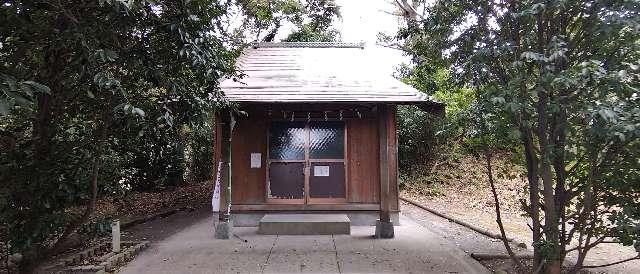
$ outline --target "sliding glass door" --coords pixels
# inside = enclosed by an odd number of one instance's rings
[[[338,121],[313,121],[309,122],[272,122],[270,126],[267,189],[267,201],[271,203],[307,204],[320,203],[344,203],[346,199],[345,141],[346,139],[344,122]]]

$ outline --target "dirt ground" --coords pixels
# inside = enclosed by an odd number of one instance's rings
[[[193,183],[186,186],[154,192],[134,192],[125,197],[108,197],[98,201],[93,220],[108,219],[120,219],[122,223],[132,220],[141,220],[156,216],[155,220],[136,225],[130,228],[122,230],[123,240],[161,240],[177,232],[210,213],[210,202],[212,190],[212,182]],[[89,239],[80,236],[75,242],[79,242],[63,252],[51,257],[40,263],[37,269],[45,269],[59,260],[93,246],[110,242],[110,233],[104,233]],[[154,227],[158,220],[163,224],[158,227]],[[170,216],[172,218],[164,218]]]
[[[153,243],[163,240],[179,232],[184,229],[189,227],[205,218],[211,218],[212,214],[210,206],[202,205],[190,210],[186,210],[180,211],[170,216],[139,224],[123,231],[122,234],[123,240],[132,241],[149,241]]]
[[[430,208],[489,230],[498,233],[493,198],[484,171],[483,163],[471,158],[462,158],[458,166],[448,166],[452,169],[447,171],[451,174],[444,183],[438,183],[429,185],[419,182],[418,187],[414,186],[403,190],[401,196],[406,197]],[[521,216],[520,199],[526,198],[523,191],[526,186],[524,179],[516,170],[509,176],[501,176],[496,185],[501,204],[503,221],[508,236],[525,243],[531,248],[531,231],[527,225],[528,218]],[[495,240],[478,236],[471,236],[464,233],[465,229],[455,228],[456,225],[411,205],[403,204],[403,213],[415,218],[429,220],[426,224],[450,236],[462,249],[471,252],[494,252],[506,254],[504,246]],[[585,265],[598,265],[632,257],[637,255],[633,247],[625,247],[620,244],[600,244],[593,249],[587,258]],[[640,261],[637,260],[605,268],[592,269],[591,273],[640,273]],[[497,166],[505,166],[504,161],[498,160]],[[569,254],[569,260],[575,260],[575,254]],[[502,266],[509,265],[508,259]]]
[[[188,185],[166,190],[153,192],[133,192],[125,197],[110,197],[99,200],[97,204],[95,218],[116,217],[122,220],[124,219],[142,217],[151,215],[171,209],[178,208],[191,208],[202,204],[206,204],[211,198],[211,194],[213,190],[213,186],[211,181],[195,182]]]

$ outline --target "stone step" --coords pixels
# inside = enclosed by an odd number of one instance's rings
[[[267,214],[260,220],[258,233],[269,235],[315,235],[350,234],[350,220],[346,214]]]

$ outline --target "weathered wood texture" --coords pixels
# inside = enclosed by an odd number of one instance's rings
[[[214,148],[213,153],[214,164],[212,168],[213,168],[213,179],[217,178],[218,174],[218,162],[222,161],[221,156],[222,150],[221,152],[222,137],[220,116],[216,113],[213,118],[213,132],[212,130],[213,138],[213,144]],[[220,171],[222,177],[222,168]]]
[[[289,103],[296,102],[317,103],[321,102],[334,103],[338,102],[359,103],[386,103],[415,104],[437,112],[445,107],[429,96],[379,70],[371,51],[365,50],[359,45],[340,43],[308,43],[303,48],[301,43],[294,44],[280,43],[269,43],[246,49],[237,61],[237,66],[246,76],[240,81],[228,79],[220,83],[220,87],[225,93],[228,100],[235,102]]]
[[[388,110],[386,105],[380,105],[378,109],[379,110],[378,123],[378,134],[379,156],[379,168],[378,168],[380,179],[379,183],[380,185],[380,221],[385,222],[390,222],[389,191],[390,187],[389,158],[389,153],[388,142],[389,138],[388,125]]]
[[[219,155],[219,161],[222,162],[222,167],[220,179],[220,211],[219,218],[222,222],[228,220],[228,215],[226,214],[227,206],[227,190],[229,179],[229,140],[230,129],[229,124],[229,115],[224,112],[219,114],[216,125],[217,132],[216,135],[216,143],[218,148],[216,153]]]
[[[347,165],[348,171],[348,179],[347,181],[349,185],[348,202],[355,203],[379,203],[379,176],[378,169],[379,157],[378,140],[377,123],[375,119],[354,119],[347,122],[347,129],[348,133],[347,148],[348,161]]]
[[[391,210],[395,210],[399,209],[399,203],[398,199],[399,195],[398,174],[398,163],[397,132],[396,128],[397,124],[397,109],[395,105],[389,105],[387,111],[387,121],[388,141],[387,143],[389,155],[388,156],[389,178],[389,201]]]
[[[398,209],[397,171],[397,140],[395,132],[395,106],[390,106],[384,119],[378,119],[376,110],[362,106],[341,106],[345,109],[352,109],[359,107],[362,113],[361,117],[345,117],[347,141],[345,159],[347,163],[346,179],[347,187],[347,204],[337,205],[267,205],[265,199],[266,195],[268,135],[270,120],[281,120],[280,114],[284,110],[295,110],[301,116],[305,116],[304,110],[314,111],[314,104],[307,107],[293,104],[286,107],[282,105],[274,105],[270,112],[261,107],[252,106],[248,109],[249,117],[238,118],[232,141],[232,166],[233,182],[232,201],[234,210],[368,210],[379,209],[380,197],[380,189],[379,154],[380,150],[379,131],[380,120],[384,120],[387,125],[389,152],[388,156],[389,182],[389,210],[393,211]],[[261,168],[250,168],[250,153],[262,153],[262,159]],[[221,203],[224,203],[224,191],[222,195]],[[226,122],[223,126],[229,126]],[[223,187],[227,185],[223,182]]]
[[[265,202],[266,180],[267,135],[268,123],[264,118],[256,115],[251,115],[248,117],[241,117],[237,119],[236,127],[233,132],[232,147],[233,155],[232,159],[233,185],[232,200],[234,204],[261,204]],[[251,160],[251,153],[261,153],[261,168],[251,168],[250,164]]]
[[[346,204],[266,204],[240,205],[236,204],[232,205],[232,211],[279,211],[281,210],[285,211],[332,211],[336,210],[349,211],[374,211],[379,209],[379,204],[371,204],[351,203]]]

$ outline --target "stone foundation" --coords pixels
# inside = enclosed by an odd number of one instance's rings
[[[374,211],[365,211],[337,212],[314,212],[308,212],[310,214],[347,214],[352,226],[375,226],[376,222],[379,218],[379,213]],[[289,212],[283,211],[277,212],[235,212],[231,214],[231,218],[235,227],[258,227],[261,219],[267,214],[286,214]],[[392,212],[390,215],[394,226],[400,225],[399,216],[399,212]],[[290,212],[293,214],[305,214],[306,212]]]

